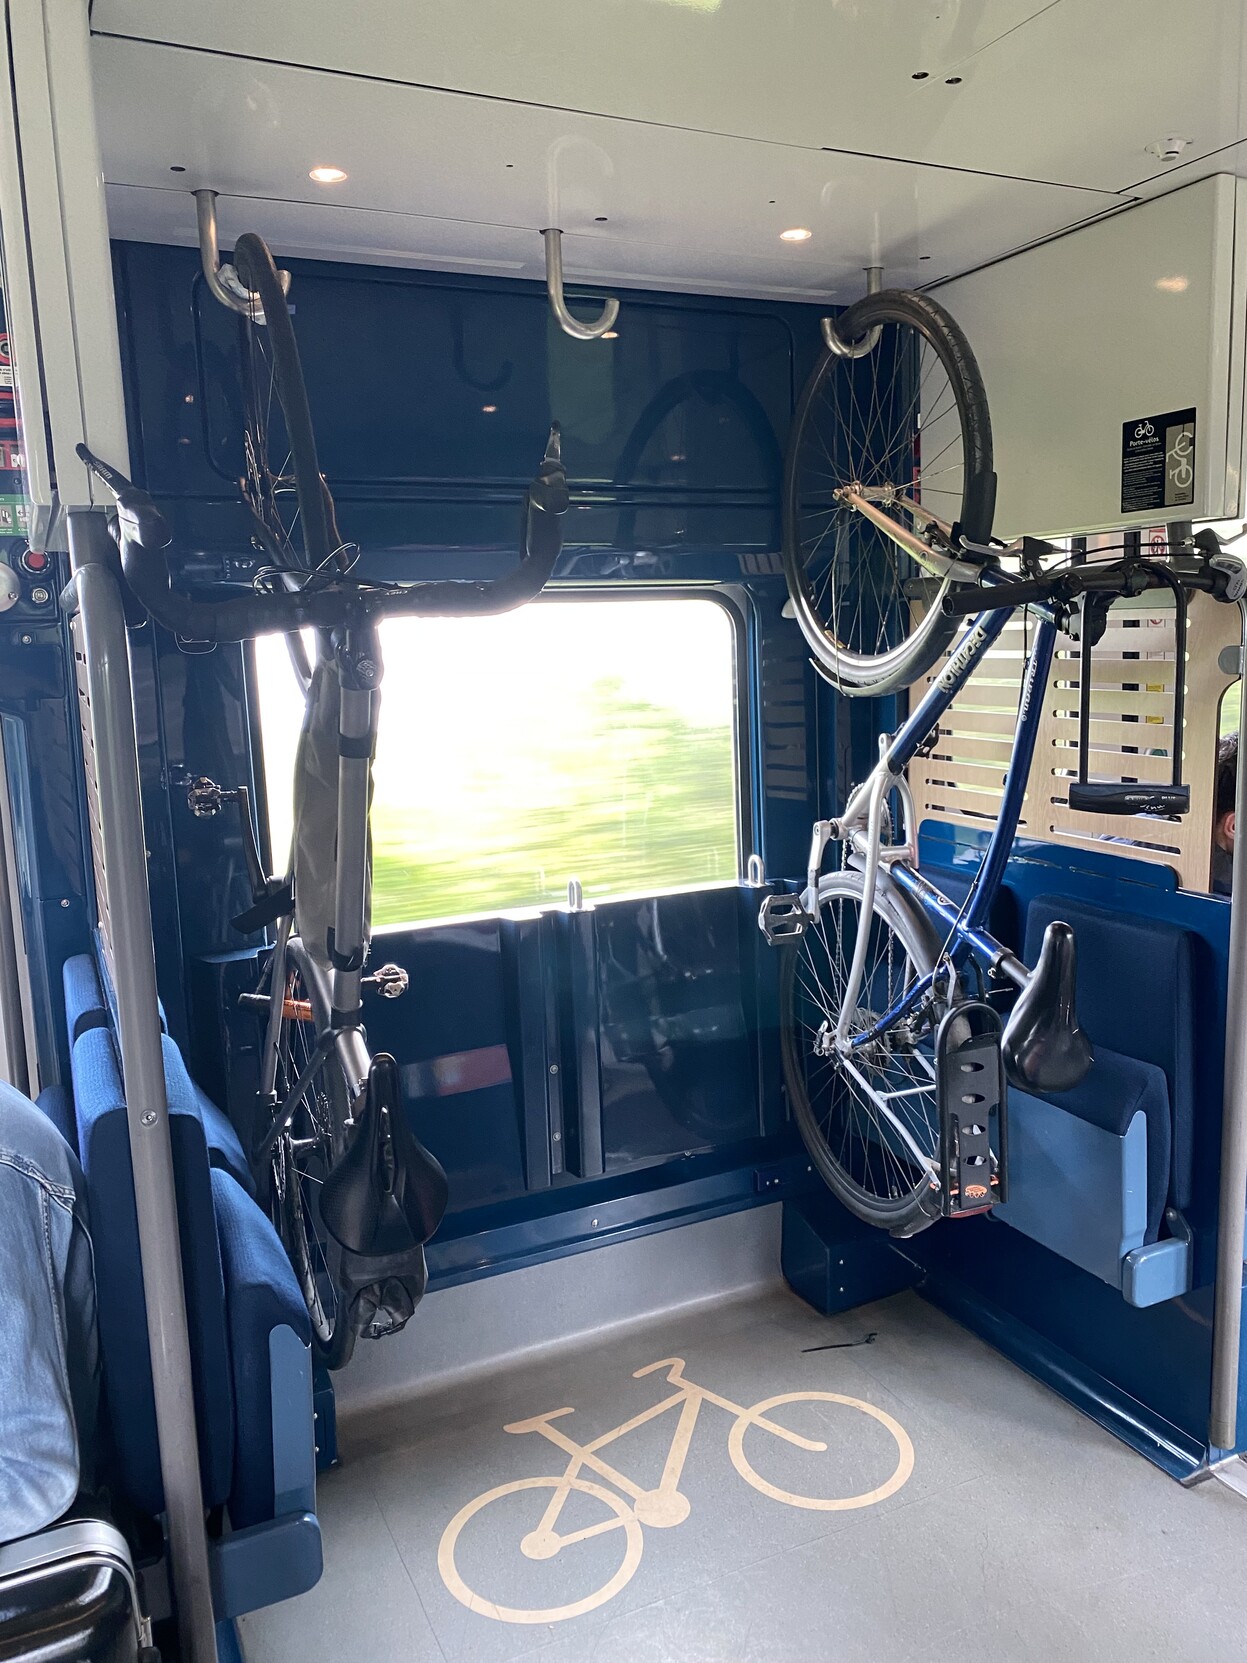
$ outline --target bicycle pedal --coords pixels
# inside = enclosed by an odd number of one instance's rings
[[[983,1001],[972,1001],[953,1007],[942,1020],[936,1039],[937,1099],[941,1131],[941,1211],[946,1218],[979,1212],[1007,1198],[1007,1089],[1001,1051],[1002,1022],[997,1012]],[[995,1170],[991,1160],[995,1148]]]
[[[813,921],[802,905],[800,896],[787,894],[772,894],[764,900],[760,909],[758,923],[768,945],[773,946],[799,941]]]

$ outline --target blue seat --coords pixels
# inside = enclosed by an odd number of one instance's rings
[[[315,1456],[309,1321],[295,1278],[272,1224],[232,1172],[211,1160],[200,1097],[172,1040],[162,1039],[205,1506],[224,1506],[228,1528],[211,1546],[211,1569],[217,1618],[231,1617],[305,1591],[321,1573],[320,1531],[314,1514]],[[116,1482],[142,1511],[155,1515],[163,1505],[124,1092],[111,1027],[83,1031],[72,1052],[74,1099],[92,1216],[105,1388],[116,1451]]]
[[[233,1525],[241,1529],[290,1511],[311,1511],[314,1496],[307,1487],[315,1462],[310,1368],[287,1371],[275,1394],[275,1378],[282,1373],[280,1353],[274,1357],[274,1344],[290,1355],[307,1357],[311,1339],[310,1320],[291,1265],[267,1216],[227,1172],[217,1169],[210,1175],[224,1270],[237,1427],[229,1509]],[[292,1400],[282,1401],[280,1392],[290,1393]],[[267,1338],[267,1343],[255,1344],[257,1335]]]
[[[229,1173],[251,1196],[255,1193],[253,1177],[238,1134],[227,1117],[191,1079],[177,1045],[165,1034],[161,1040],[165,1069],[166,1087],[171,1109],[176,1101],[179,1108],[198,1117],[202,1124],[210,1165]]]
[[[110,1419],[118,1457],[119,1479],[130,1499],[145,1512],[155,1515],[163,1509],[163,1487],[159,1462],[126,1106],[120,1069],[110,1027],[83,1031],[72,1050],[72,1074],[81,1158],[88,1185],[95,1257],[101,1346]],[[170,1123],[205,1504],[213,1507],[227,1502],[232,1478],[234,1438],[233,1398],[227,1346],[224,1281],[213,1206],[206,1144],[199,1116],[185,1105],[170,1101]]]
[[[1165,1075],[1172,1126],[1166,1199],[1179,1211],[1190,1205],[1195,1114],[1194,975],[1190,932],[1165,922],[1109,912],[1080,901],[1045,894],[1032,901],[1026,919],[1026,963],[1035,964],[1047,924],[1060,917],[1074,928],[1077,946],[1077,1009],[1082,1023],[1098,1051],[1103,1047],[1154,1066]]]
[[[211,1165],[229,1172],[253,1196],[256,1189],[248,1161],[237,1132],[223,1111],[189,1078],[181,1054],[167,1034],[163,1009],[158,1002],[166,1075],[166,1087],[171,1101],[176,1100],[180,1109],[195,1113],[202,1123]],[[66,960],[62,972],[70,1046],[88,1029],[112,1026],[110,994],[91,955],[82,954]],[[60,1109],[55,1105],[47,1110],[55,1120]]]
[[[66,960],[62,968],[62,978],[68,1035],[71,1048],[81,1034],[90,1028],[107,1026],[109,1019],[108,1007],[94,960],[90,955],[80,954]]]

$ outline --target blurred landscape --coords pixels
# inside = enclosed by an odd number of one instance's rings
[[[713,601],[674,599],[557,601],[495,619],[394,620],[381,629],[385,671],[373,805],[374,924],[400,923],[562,901],[574,876],[589,899],[735,880],[738,874],[734,645],[730,616]],[[257,666],[272,840],[279,866],[290,836],[290,783],[302,706],[281,639],[257,642]]]

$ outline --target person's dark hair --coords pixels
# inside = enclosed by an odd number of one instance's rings
[[[1218,821],[1226,814],[1234,811],[1236,804],[1239,741],[1237,733],[1222,737],[1218,744],[1215,781],[1214,820]]]

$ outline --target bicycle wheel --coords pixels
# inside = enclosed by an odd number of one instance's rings
[[[503,1484],[466,1503],[445,1528],[438,1549],[439,1572],[448,1591],[471,1611],[505,1622],[528,1625],[547,1624],[582,1615],[608,1602],[631,1580],[641,1560],[644,1544],[643,1528],[625,1502],[612,1491],[583,1478],[532,1477]],[[580,1511],[589,1513],[591,1521],[561,1535],[556,1532],[540,1533],[540,1521],[547,1508],[516,1516],[520,1526],[532,1519],[534,1526],[517,1541],[519,1552],[528,1563],[555,1560],[565,1551],[592,1540],[593,1545],[581,1570],[592,1570],[594,1579],[608,1572],[598,1587],[580,1598],[538,1608],[505,1605],[476,1593],[465,1581],[456,1562],[456,1549],[466,1525],[486,1508],[514,1496],[545,1490],[579,1496],[598,1506],[579,1503]],[[516,1560],[508,1567],[498,1545],[497,1526],[488,1541],[488,1553],[482,1556],[495,1574],[511,1571],[513,1581],[531,1580],[533,1573]],[[623,1555],[616,1569],[610,1570],[611,1555],[601,1541],[604,1536],[613,1539],[616,1530],[623,1531]]]
[[[321,473],[302,368],[290,312],[270,250],[261,238],[249,232],[238,239],[234,261],[241,282],[259,298],[265,320],[261,325],[253,315],[245,320],[244,386],[245,398],[243,496],[251,512],[254,536],[270,556],[275,572],[319,573],[327,569],[343,545],[337,529],[332,497]],[[284,429],[284,445],[279,432],[276,449],[271,448],[274,402],[279,408]]]
[[[331,1050],[312,1074],[289,1126],[274,1147],[272,1170],[273,1216],[309,1312],[315,1354],[330,1369],[342,1368],[352,1353],[355,1338],[350,1299],[343,1289],[342,1250],[320,1221],[319,1189],[343,1149],[350,1106],[349,1090],[335,1051]],[[322,980],[311,968],[307,953],[296,937],[288,943],[283,1014],[278,1040],[277,1090],[280,1103],[286,1103],[312,1058],[319,1036],[328,1030],[331,1021]]]
[[[948,313],[927,296],[895,290],[868,296],[841,314],[837,328],[850,341],[878,327],[878,343],[863,358],[848,359],[824,352],[797,407],[786,458],[783,507],[783,561],[796,618],[819,666],[847,694],[878,695],[906,687],[934,663],[957,627],[939,605],[953,580],[949,572],[956,525],[974,543],[990,537],[995,489],[990,421],[981,375],[968,343]]]
[[[781,1050],[786,1083],[796,1122],[816,1170],[840,1201],[861,1219],[899,1234],[910,1234],[939,1217],[940,1129],[932,1055],[933,1035],[946,1004],[931,997],[908,1019],[850,1056],[841,1056],[834,1044],[860,924],[864,879],[852,870],[830,875],[820,884],[818,916],[798,942],[784,949],[781,970]],[[862,1033],[937,962],[938,946],[924,920],[888,890],[876,894],[859,997],[848,1023],[848,1035]]]
[[[848,1511],[872,1505],[896,1493],[908,1481],[914,1466],[914,1450],[907,1432],[891,1415],[864,1400],[829,1392],[808,1391],[781,1394],[752,1405],[733,1425],[729,1435],[729,1454],[738,1472],[759,1492],[783,1504],[810,1511]],[[843,1464],[844,1447],[837,1458],[828,1435],[845,1418],[838,1412],[846,1407],[862,1413],[891,1435],[892,1444],[876,1435],[882,1453],[871,1448],[863,1452],[860,1425],[847,1448],[857,1460],[866,1455],[864,1466],[872,1475],[887,1474],[868,1488],[846,1494],[815,1496],[789,1490],[761,1475],[745,1454],[745,1435],[754,1428],[754,1443],[759,1450],[769,1445],[768,1453],[775,1457],[785,1443],[809,1453],[809,1465],[816,1465],[818,1455],[823,1457],[819,1472],[826,1468],[825,1488],[837,1489],[837,1468]],[[889,1473],[886,1467],[895,1445],[896,1462]],[[824,1405],[837,1406],[830,1414]]]

